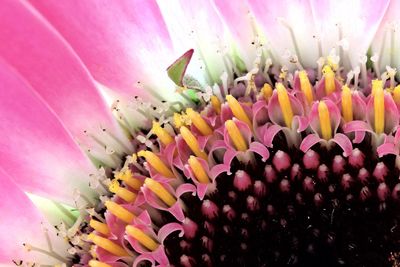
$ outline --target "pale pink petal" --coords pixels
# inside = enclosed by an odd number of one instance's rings
[[[281,64],[285,64],[289,67],[293,66],[285,55],[288,49],[292,55],[299,53],[299,58],[303,66],[314,67],[315,63],[319,56],[318,51],[317,41],[314,37],[316,33],[314,28],[310,4],[308,0],[294,0],[296,1],[286,0],[279,1],[271,0],[252,0],[248,2],[262,31],[266,36],[273,50],[276,51],[276,56]],[[293,39],[287,26],[291,27],[297,44],[298,50],[297,52],[294,45]]]
[[[399,155],[399,148],[394,145],[396,144],[392,143],[385,143],[377,147],[377,152],[379,157],[381,157],[390,154],[397,156]]]
[[[80,60],[58,33],[25,1],[4,1],[0,10],[0,53],[3,59],[19,73],[46,102],[62,121],[74,137],[82,137],[85,129],[90,130],[100,130],[100,126],[113,129],[113,121],[108,110],[91,77]],[[79,38],[84,38],[80,34]]]
[[[384,115],[385,119],[384,125],[385,127],[384,132],[388,134],[395,130],[395,127],[397,127],[399,123],[399,115],[397,107],[391,95],[385,92],[384,100],[385,116]],[[367,121],[371,127],[373,130],[374,128],[374,119],[375,115],[374,108],[374,95],[373,97],[372,95],[367,104]]]
[[[47,245],[42,225],[44,221],[38,210],[34,206],[29,199],[5,173],[0,168],[0,193],[1,197],[0,206],[1,213],[0,234],[0,241],[2,245],[0,249],[0,266],[14,266],[11,260],[39,260],[45,263],[49,264],[58,262],[48,258],[48,256],[40,255],[33,252],[29,253],[23,248],[23,243],[27,243],[41,248],[46,249]],[[55,234],[49,229],[48,233],[52,240],[56,239]],[[59,249],[59,252],[66,251],[65,247],[54,247]]]
[[[279,103],[277,91],[275,90],[269,102],[268,107],[268,114],[272,122],[283,127],[286,127],[284,120],[282,109]],[[300,116],[304,114],[304,111],[302,106],[299,100],[291,94],[288,94],[289,98],[289,99],[293,113],[293,115],[298,115]]]
[[[324,55],[327,55],[331,49],[335,47],[339,40],[345,38],[348,43],[348,55],[350,59],[352,67],[359,66],[359,60],[361,55],[365,55],[375,33],[389,4],[389,0],[378,1],[372,0],[340,0],[336,1],[322,0],[310,0],[312,11],[317,29],[322,41]],[[342,56],[341,62],[344,60]],[[338,32],[341,31],[341,36]]]
[[[335,104],[330,100],[328,99],[324,100],[324,101],[328,109],[331,126],[331,128],[333,132],[333,134],[335,134],[337,130],[340,123],[341,117],[340,112],[336,104]],[[322,136],[320,126],[319,111],[318,113],[319,102],[314,102],[311,109],[309,116],[310,128],[311,126],[312,130],[320,136]]]
[[[190,74],[194,74],[197,78],[199,76],[195,74],[206,71],[208,78],[208,82],[219,81],[222,73],[226,70],[224,65],[223,56],[227,47],[225,35],[225,30],[222,22],[210,0],[200,1],[170,0],[168,1],[160,0],[156,0],[159,6],[162,14],[160,20],[164,20],[166,24],[176,51],[186,51],[191,48],[195,49],[192,65],[188,70]]]
[[[370,126],[370,125],[363,121],[352,121],[345,124],[342,129],[344,133],[359,132],[369,132],[373,133],[374,132]]]
[[[273,145],[273,141],[275,137],[282,129],[282,127],[274,124],[269,127],[268,128],[265,133],[264,138],[264,144],[268,147],[272,147]]]
[[[255,23],[253,15],[250,12],[248,4],[244,1],[216,0],[214,0],[215,7],[216,7],[220,15],[227,25],[230,31],[233,36],[234,40],[238,45],[239,51],[240,56],[244,61],[248,70],[253,68],[254,59],[256,58],[256,48],[255,44],[257,35]]]
[[[161,81],[167,81],[166,69],[172,61],[180,55],[171,53],[171,41],[156,1],[152,0],[143,0],[99,1],[95,0],[81,1],[35,0],[30,2],[61,34],[65,38],[82,60],[96,80],[113,90],[128,95],[137,94],[146,97],[146,90],[150,90],[156,86],[165,90],[165,84],[161,85]],[[141,86],[138,82],[145,85],[145,89],[137,89]],[[182,49],[180,53],[187,51]]]
[[[250,144],[249,150],[256,153],[262,157],[262,161],[264,162],[268,159],[270,154],[269,151],[266,146],[258,142],[254,142]]]
[[[88,181],[89,173],[93,172],[94,168],[87,158],[72,139],[58,119],[47,107],[24,80],[10,68],[0,61],[0,129],[1,133],[0,144],[0,165],[14,180],[23,190],[36,194],[68,203],[73,205],[73,189],[79,189],[83,192],[88,192]]]

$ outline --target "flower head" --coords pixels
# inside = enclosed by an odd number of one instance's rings
[[[212,1],[184,3],[180,1],[62,2],[49,0],[26,2],[6,1],[0,11],[0,44],[1,128],[0,173],[3,192],[0,207],[6,212],[0,227],[0,239],[7,249],[0,249],[0,263],[23,265],[50,264],[103,267],[112,266],[341,266],[397,266],[399,258],[399,127],[400,90],[393,53],[398,48],[394,42],[387,43],[387,35],[394,41],[396,20],[391,11],[399,5],[399,1],[294,1]],[[44,213],[49,224],[37,211],[32,202]],[[20,248],[21,243],[30,252],[26,256]],[[24,18],[16,24],[15,17]]]

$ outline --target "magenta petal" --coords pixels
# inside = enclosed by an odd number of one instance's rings
[[[282,127],[274,124],[269,127],[268,128],[265,133],[264,138],[264,144],[268,147],[272,147],[273,145],[273,140],[278,133],[282,130]]]
[[[94,81],[78,57],[61,36],[25,1],[5,1],[0,10],[0,34],[1,38],[0,51],[2,58],[20,74],[44,100],[50,108],[54,111],[74,137],[83,137],[83,130],[100,130],[100,126],[105,127],[112,131],[115,130],[110,113],[96,87]],[[84,37],[80,34],[78,40]]]
[[[396,144],[392,143],[385,143],[377,147],[377,152],[379,157],[381,157],[390,154],[397,156],[399,155],[399,148],[394,145]]]
[[[150,86],[160,86],[157,82],[167,80],[167,75],[157,77],[157,73],[164,73],[169,64],[173,62],[174,56],[171,52],[172,48],[170,38],[155,0],[143,0],[99,1],[95,0],[81,1],[36,0],[30,2],[61,34],[76,52],[96,80],[113,90],[127,95],[138,94],[144,96],[148,93],[144,90],[137,90],[138,82]],[[149,62],[159,62],[156,64],[145,64]]]
[[[258,142],[252,142],[250,145],[249,150],[254,152],[258,154],[262,157],[262,161],[265,162],[266,162],[269,157],[270,154],[269,151],[266,146]]]
[[[340,123],[341,117],[340,112],[336,104],[334,104],[331,100],[327,99],[324,100],[324,101],[329,111],[331,126],[333,133],[334,134],[335,134]],[[310,126],[314,132],[321,136],[320,122],[318,110],[319,102],[314,102],[314,104],[313,104],[310,112],[309,117]]]
[[[343,155],[346,157],[350,155],[353,149],[352,144],[348,137],[346,135],[339,133],[337,133],[331,141],[336,143],[337,144],[341,147],[343,151]]]
[[[2,134],[0,141],[0,164],[5,171],[10,174],[16,183],[25,191],[72,204],[74,203],[72,198],[74,189],[79,189],[83,192],[88,192],[88,175],[95,170],[91,163],[72,139],[58,119],[47,107],[24,80],[15,72],[0,61],[0,130]]]
[[[308,151],[311,147],[320,142],[323,141],[317,134],[308,134],[303,140],[300,146],[300,151],[301,149],[304,153]]]
[[[286,127],[282,113],[278,98],[278,96],[275,90],[268,104],[268,114],[272,122],[283,127]],[[301,104],[298,99],[296,99],[293,95],[289,93],[288,95],[291,106],[292,107],[293,115],[297,115],[302,116],[304,113],[303,108]]]
[[[42,226],[43,218],[39,212],[29,199],[5,173],[0,168],[0,196],[1,194],[0,209],[2,214],[0,226],[0,241],[2,245],[0,249],[0,266],[15,266],[12,262],[13,259],[22,259],[32,261],[39,255],[32,252],[30,253],[26,252],[22,245],[24,243],[29,243],[32,245],[46,249],[47,248],[47,244]],[[53,261],[45,257],[41,257],[42,262],[46,263],[46,260],[49,264]],[[51,230],[51,228],[48,228],[48,232],[51,238],[55,240],[55,236]],[[37,257],[38,261],[41,258]]]

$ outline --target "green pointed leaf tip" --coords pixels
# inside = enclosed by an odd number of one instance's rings
[[[178,86],[184,87],[183,81],[183,78],[185,74],[187,67],[189,64],[191,59],[194,52],[194,51],[195,50],[191,49],[186,52],[167,68],[167,71],[169,78]]]

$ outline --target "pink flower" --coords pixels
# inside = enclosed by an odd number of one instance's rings
[[[0,4],[0,177],[1,193],[0,212],[0,265],[119,266],[280,266],[284,265],[313,266],[337,265],[364,266],[398,263],[399,173],[399,118],[400,96],[399,73],[398,16],[399,0],[369,1],[260,0],[236,1],[88,0],[82,1],[36,0],[20,1],[6,0]]]

